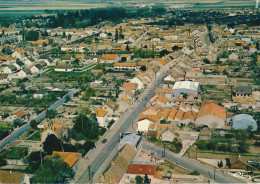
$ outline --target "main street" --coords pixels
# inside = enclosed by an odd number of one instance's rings
[[[171,66],[173,66],[174,60],[166,65],[159,71],[155,80],[150,85],[145,92],[140,95],[138,100],[133,104],[132,108],[125,112],[123,116],[118,120],[116,124],[112,126],[112,128],[108,131],[106,135],[103,139],[107,139],[107,143],[103,144],[99,141],[96,146],[96,148],[92,150],[90,154],[88,154],[88,159],[83,159],[80,161],[79,168],[72,183],[87,183],[91,181],[96,182],[100,176],[104,171],[117,153],[118,146],[120,133],[125,132],[131,127],[138,116],[142,111],[145,106],[149,101],[153,94],[156,88],[163,80],[166,76],[168,71],[169,71]]]
[[[196,170],[200,172],[203,176],[211,180],[215,180],[215,182],[220,183],[243,183],[242,179],[236,178],[219,170],[207,165],[203,164],[196,160],[181,156],[168,150],[166,150],[165,157],[166,160],[176,163],[181,166],[192,171]],[[162,156],[163,148],[145,140],[143,140],[143,145],[142,143],[143,148],[157,154],[158,156]],[[215,177],[214,175],[215,172]]]

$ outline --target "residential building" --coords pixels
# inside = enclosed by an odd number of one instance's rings
[[[108,111],[104,110],[105,109],[98,108],[97,111],[96,116],[99,126],[103,127],[107,127],[108,123]]]
[[[118,148],[119,150],[125,146],[126,144],[130,145],[135,149],[137,150],[140,143],[142,139],[142,136],[135,133],[123,132],[125,133],[121,133],[120,136],[120,140]]]
[[[114,69],[120,71],[136,71],[137,67],[137,64],[135,63],[114,63]]]
[[[34,99],[35,98],[42,98],[44,96],[48,95],[48,91],[44,89],[41,89],[37,91],[33,94]]]
[[[119,57],[118,55],[114,54],[106,54],[104,55],[99,58],[101,63],[114,63],[118,62],[120,58]]]
[[[10,74],[11,74],[17,71],[17,68],[13,65],[9,65],[5,67],[4,66],[3,73]]]
[[[211,131],[208,129],[202,129],[201,131],[200,129],[199,139],[208,140],[212,139],[211,138]]]
[[[227,115],[226,114],[226,108],[225,108],[214,103],[210,103],[201,107],[197,115],[195,123],[198,125],[206,125],[210,128],[224,128]]]
[[[17,74],[19,78],[23,78],[27,77],[31,75],[31,71],[29,69],[25,68],[24,69],[19,71]]]
[[[0,84],[9,84],[11,80],[12,79],[10,74],[1,74],[0,72]]]
[[[248,86],[237,86],[236,89],[236,96],[239,97],[251,97],[252,95],[252,86],[246,85]]]
[[[70,168],[75,172],[76,172],[78,168],[78,164],[81,157],[82,159],[82,155],[81,153],[73,152],[65,152],[53,151],[52,155],[50,156],[52,157],[56,156],[56,155],[60,157],[61,157],[62,160],[66,163],[67,163]]]
[[[44,131],[41,132],[41,143],[45,142],[45,141],[48,136],[52,134],[56,136],[59,139],[63,140],[67,140],[68,138],[68,129],[63,123],[61,120],[53,120],[51,123],[47,124],[44,125]]]
[[[72,72],[74,69],[72,65],[68,64],[63,64],[65,65],[59,65],[54,68],[54,71],[59,72]]]

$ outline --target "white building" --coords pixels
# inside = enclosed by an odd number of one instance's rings
[[[185,81],[180,81],[175,83],[172,89],[173,91],[173,95],[176,96],[182,96],[184,94],[191,94],[191,93],[196,95],[197,97],[199,90],[199,82]]]
[[[44,96],[48,94],[48,91],[44,89],[39,89],[41,90],[36,91],[33,96],[35,98],[40,98],[40,99]]]
[[[139,77],[135,77],[129,81],[132,83],[137,83],[138,87],[138,90],[140,90],[144,88],[144,84],[143,80]]]
[[[25,68],[25,69],[19,71],[17,74],[19,78],[24,78],[30,75],[31,75],[31,71],[29,69]]]
[[[99,126],[103,127],[107,127],[108,123],[108,111],[104,110],[105,109],[98,108],[97,111],[96,117],[99,124]]]

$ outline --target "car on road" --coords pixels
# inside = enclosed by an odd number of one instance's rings
[[[107,141],[107,139],[103,139],[102,142],[102,144],[105,144]]]

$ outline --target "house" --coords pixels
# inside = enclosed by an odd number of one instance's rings
[[[246,85],[248,86],[237,86],[236,89],[236,97],[252,97],[252,86]]]
[[[75,172],[77,171],[80,158],[82,158],[82,154],[81,153],[73,152],[65,152],[53,151],[52,155],[50,156],[53,157],[57,155],[63,160],[63,162],[67,163],[70,168]]]
[[[103,127],[107,127],[108,123],[108,111],[104,110],[105,109],[98,108],[97,111],[96,116],[99,126]]]
[[[239,58],[239,56],[235,53],[231,53],[233,54],[230,54],[228,58],[231,60],[235,60]]]
[[[21,110],[18,111],[13,114],[18,118],[23,119],[23,120],[26,119],[26,112]]]
[[[29,69],[25,68],[25,69],[19,71],[17,74],[19,78],[23,78],[27,77],[31,75],[31,71]]]
[[[245,171],[247,168],[247,161],[245,160],[239,155],[240,156],[230,156],[230,158],[226,159],[226,163],[227,161],[228,160],[229,160],[230,166],[231,171]]]
[[[193,80],[198,77],[201,77],[202,75],[202,73],[203,71],[199,69],[188,69],[186,72],[185,79],[188,80]]]
[[[120,63],[116,62],[118,63],[114,63],[114,69],[120,71],[136,71],[137,67],[137,64],[135,63]]]
[[[48,91],[44,89],[41,89],[37,91],[33,94],[34,99],[35,98],[42,98],[44,96],[48,95]]]
[[[170,75],[168,75],[168,76],[164,78],[164,82],[162,83],[167,84],[172,84],[172,86],[175,82],[175,79]]]
[[[165,88],[157,88],[156,87],[155,94],[159,96],[163,96],[167,98],[168,99],[170,99],[172,96],[172,89],[168,88],[164,89]]]
[[[211,138],[211,131],[208,129],[202,129],[201,131],[200,129],[199,138],[199,139],[208,140],[212,139]]]
[[[41,143],[45,142],[46,138],[50,135],[52,134],[56,136],[59,139],[65,140],[68,139],[68,128],[64,125],[62,121],[58,120],[53,120],[53,122],[44,125],[44,131],[41,132]]]
[[[151,104],[154,106],[165,107],[167,106],[168,99],[166,99],[166,98],[162,96],[159,96],[153,99]]]
[[[226,108],[225,108],[214,103],[210,103],[201,107],[197,115],[195,122],[195,124],[200,125],[205,125],[209,127],[210,128],[224,128],[227,115],[226,114]]]
[[[99,58],[101,63],[113,63],[118,62],[120,58],[119,57],[117,54],[106,54],[104,55],[103,55]]]
[[[9,65],[5,67],[4,66],[3,73],[10,74],[11,74],[17,71],[17,68],[13,65]]]
[[[30,176],[24,173],[17,172],[5,171],[0,171],[0,183],[5,184],[12,184],[16,183],[25,184],[30,184]]]
[[[163,132],[161,134],[161,138],[160,136],[161,141],[165,141],[172,142],[176,136],[177,135],[173,135],[175,134],[168,128]]]
[[[43,69],[42,65],[38,64],[37,64],[33,66],[32,66],[30,70],[32,74],[39,74]]]
[[[173,91],[173,95],[176,96],[183,96],[185,94],[189,94],[191,93],[196,95],[197,97],[199,90],[199,82],[185,81],[179,81],[175,83],[172,89]]]
[[[24,63],[23,62],[18,60],[19,61],[17,61],[13,64],[17,69],[18,70],[22,70],[20,69],[24,68]]]
[[[16,58],[21,59],[23,58],[23,54],[17,51],[16,51],[12,53],[12,57]]]
[[[54,68],[54,71],[59,72],[72,72],[74,69],[72,65],[68,64],[63,64],[65,65],[59,65]]]
[[[136,77],[135,77],[129,81],[131,82],[129,83],[136,83],[138,85],[137,89],[140,90],[144,88],[144,84],[143,79],[138,76]]]
[[[0,84],[9,84],[11,80],[12,79],[10,74],[1,74],[0,72]]]
[[[72,59],[70,55],[64,55],[61,57],[61,61],[66,62],[66,61],[70,61]]]
[[[122,183],[121,180],[127,170],[128,167],[130,163],[134,158],[137,152],[137,150],[132,146],[128,144],[125,144],[125,145],[119,152],[117,156],[112,162],[113,163],[106,173],[105,174],[101,176],[100,182],[105,183]]]
[[[137,91],[137,85],[139,84],[135,83],[125,82],[123,85],[122,90],[128,91],[132,91],[130,92],[135,93],[136,89]]]
[[[146,118],[140,119],[140,118],[139,116],[139,121],[137,123],[137,129],[138,131],[147,133],[149,129],[150,125],[156,123],[156,121],[155,121],[151,118],[152,115],[148,117],[147,115]]]
[[[24,60],[23,61],[26,66],[30,66],[34,64],[35,62],[35,58],[34,60],[31,56],[30,58],[27,58]]]
[[[170,113],[169,113],[167,121],[174,121],[176,115],[178,111],[177,110],[173,108],[174,109],[171,109]]]
[[[104,110],[108,111],[108,114],[112,114],[115,113],[115,112],[118,108],[118,104],[112,101],[113,100],[110,100],[106,101],[105,105],[103,107]]]
[[[121,180],[120,183],[133,183],[135,182],[135,178],[137,175],[143,177],[144,177],[146,173],[149,179],[155,178],[154,177],[156,173],[157,173],[156,168],[157,163],[155,162],[137,161],[133,161],[129,166],[124,176]]]
[[[142,136],[135,133],[125,132],[123,133],[121,133],[120,136],[120,140],[119,144],[118,149],[119,150],[125,146],[126,144],[130,145],[135,149],[137,150],[140,143],[142,139]]]
[[[103,70],[101,69],[92,69],[91,72],[94,76],[102,75],[103,74]]]
[[[236,115],[231,118],[230,122],[229,122],[233,129],[240,129],[256,131],[258,127],[256,121],[251,115],[245,114],[238,114],[240,115]]]

